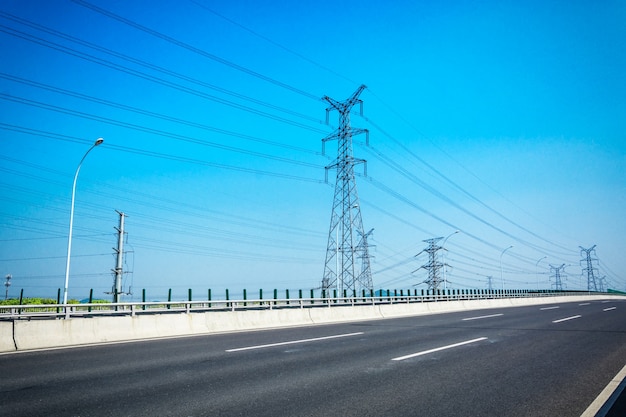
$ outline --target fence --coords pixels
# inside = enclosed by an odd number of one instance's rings
[[[89,317],[107,315],[124,315],[182,313],[209,311],[229,311],[259,309],[316,308],[333,308],[351,306],[408,303],[441,302],[460,300],[472,300],[506,298],[517,298],[580,295],[589,292],[537,290],[484,290],[478,289],[456,290],[419,291],[415,290],[364,290],[358,295],[355,291],[350,296],[345,289],[340,297],[336,290],[329,292],[322,290],[317,298],[314,290],[310,290],[305,298],[303,290],[297,290],[297,297],[290,297],[289,289],[285,291],[285,296],[279,298],[277,289],[273,291],[272,298],[263,298],[263,290],[259,290],[259,298],[248,298],[248,291],[243,289],[243,297],[239,299],[230,299],[229,289],[225,291],[225,299],[212,299],[212,291],[208,289],[207,300],[192,301],[192,291],[188,290],[188,300],[171,301],[171,289],[167,301],[146,301],[145,290],[142,290],[142,302],[96,303],[90,298],[88,303],[74,304],[44,304],[40,305],[26,304],[0,306],[0,319],[16,319]]]

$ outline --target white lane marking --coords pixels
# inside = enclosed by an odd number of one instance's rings
[[[548,307],[540,308],[540,310],[546,310],[557,309],[561,307],[559,306],[551,306],[553,307]]]
[[[597,415],[600,410],[609,400],[613,393],[619,389],[621,383],[626,377],[626,366],[624,366],[618,374],[611,380],[600,394],[590,405],[580,417],[593,417]],[[611,408],[617,398],[616,396],[612,404],[606,404]]]
[[[581,315],[577,315],[573,316],[557,320],[552,321],[552,323],[558,323],[570,320],[575,319],[582,317]]]
[[[503,316],[503,313],[498,313],[500,314],[495,314],[482,316],[472,317],[467,318],[463,318],[462,321],[477,320],[479,319],[490,318],[494,317]]]
[[[612,307],[608,308],[602,310],[604,311],[610,311],[616,309],[616,307]]]
[[[357,333],[342,334],[322,337],[290,341],[261,345],[230,349],[227,349],[226,352],[234,352],[272,347],[303,343],[318,341],[347,337],[355,336],[365,334],[362,332],[355,332]]]
[[[474,339],[470,340],[449,345],[420,352],[415,353],[399,357],[393,358],[392,361],[399,361],[419,356],[424,355],[435,352],[452,348],[468,344],[473,343],[487,339],[487,337],[481,337]]]
[[[612,301],[610,300],[605,300],[601,301],[601,303],[608,303]]]
[[[588,303],[581,303],[577,305],[582,306],[590,305],[590,303],[586,302]]]

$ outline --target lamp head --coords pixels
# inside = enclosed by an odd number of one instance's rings
[[[97,146],[103,143],[104,141],[104,139],[103,138],[99,138],[95,141],[94,146]]]

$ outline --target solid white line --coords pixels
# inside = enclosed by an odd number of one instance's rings
[[[484,316],[471,317],[467,318],[463,318],[462,321],[476,320],[485,318],[489,318],[501,316],[503,315],[503,313],[499,313],[499,314],[488,315]]]
[[[328,336],[323,337],[306,339],[291,341],[281,342],[269,344],[253,346],[231,349],[226,350],[226,352],[234,352],[272,347],[279,346],[294,344],[304,343],[308,342],[319,341],[352,336],[361,335],[365,333],[361,332],[358,332],[356,333],[344,334]]]
[[[435,352],[452,348],[472,343],[488,339],[486,337],[482,337],[480,338],[474,339],[445,346],[424,351],[395,358],[391,359],[394,361],[399,361],[419,356],[424,355]]]
[[[616,307],[612,307],[608,308],[602,310],[604,311],[610,311],[616,309]]]
[[[557,309],[561,307],[559,306],[551,306],[553,307],[548,307],[540,308],[540,310],[546,310]]]
[[[585,411],[580,417],[593,417],[597,415],[600,410],[619,387],[622,381],[626,379],[626,365],[621,370],[608,384],[600,394]],[[614,404],[607,405],[610,407]]]
[[[552,321],[552,323],[558,323],[574,319],[580,318],[582,316],[580,315],[575,315],[577,316],[573,316],[557,320]]]

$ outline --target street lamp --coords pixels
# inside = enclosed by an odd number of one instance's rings
[[[536,272],[537,286],[537,290],[539,290],[539,283],[538,266],[539,262],[548,257],[546,256],[544,256],[538,260],[536,264]]]
[[[75,192],[78,175],[82,164],[86,157],[92,149],[104,142],[104,138],[98,138],[93,145],[89,148],[80,161],[77,167],[74,178],[73,182],[71,202],[70,220],[69,227],[68,244],[66,265],[65,278],[64,294],[63,299],[63,304],[67,304],[68,288],[69,279],[70,263],[71,252],[72,238],[73,222],[74,212]]]
[[[501,282],[503,292],[504,290],[504,283],[503,276],[502,261],[502,257],[505,252],[510,249],[513,248],[513,244],[502,251],[500,257],[500,262],[501,278]]]
[[[443,260],[443,269],[444,287],[444,291],[448,292],[447,291],[446,268],[445,261],[445,244],[448,239],[455,234],[459,233],[461,231],[457,230],[456,231],[447,236],[444,240],[441,246],[444,250],[442,254]]]

